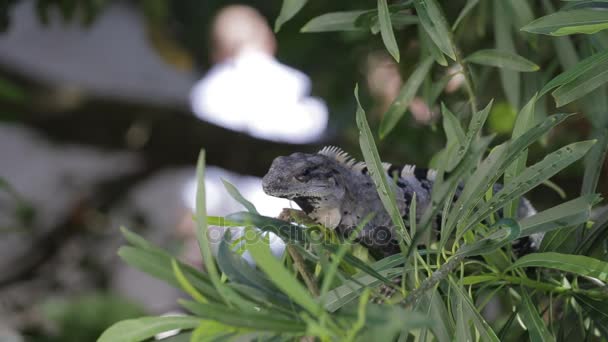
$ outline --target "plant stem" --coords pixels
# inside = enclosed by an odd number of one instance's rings
[[[400,303],[404,307],[410,306],[415,303],[421,298],[424,293],[432,288],[436,285],[442,280],[449,275],[449,273],[459,266],[464,259],[464,255],[458,255],[453,257],[443,264],[439,269],[432,273],[430,277],[426,278],[419,287],[411,291]]]
[[[476,100],[477,101],[473,86],[472,80],[470,76],[470,71],[467,63],[463,60],[460,52],[455,48],[455,52],[456,62],[459,66],[464,77],[464,81],[465,89],[468,95],[471,107],[472,115],[478,111]]]

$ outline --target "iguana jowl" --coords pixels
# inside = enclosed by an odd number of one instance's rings
[[[325,147],[316,154],[297,153],[276,158],[263,179],[263,189],[268,195],[290,199],[297,203],[306,214],[317,222],[329,228],[336,229],[342,236],[347,236],[372,212],[372,219],[364,226],[357,239],[375,254],[385,256],[397,253],[399,249],[391,218],[384,208],[373,181],[364,162],[357,162],[346,153],[337,147]],[[418,220],[430,202],[431,192],[436,173],[432,170],[422,169],[409,164],[400,168],[384,162],[384,169],[390,179],[395,179],[392,184],[398,207],[405,222],[409,222],[409,209],[414,193],[416,194],[416,215]],[[519,239],[515,245],[519,253],[536,249],[542,236]],[[518,216],[523,217],[530,216],[536,212],[525,198],[519,207]]]

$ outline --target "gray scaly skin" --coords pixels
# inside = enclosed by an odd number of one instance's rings
[[[331,229],[335,229],[343,236],[348,236],[368,215],[373,214],[356,239],[371,250],[375,255],[386,256],[398,253],[399,249],[391,219],[385,210],[365,164],[360,162],[356,162],[346,153],[335,147],[326,147],[315,154],[295,153],[289,156],[278,157],[273,162],[268,172],[263,179],[263,189],[269,195],[295,201],[307,215],[317,222]],[[391,183],[399,210],[405,222],[409,222],[409,207],[414,194],[416,194],[416,217],[418,221],[429,203],[435,175],[433,170],[420,169],[410,165],[400,168],[385,163],[383,165],[388,176],[396,181]],[[516,249],[535,250],[543,236],[519,239],[515,245]],[[527,200],[523,200],[517,216],[524,217],[532,215],[536,212]]]

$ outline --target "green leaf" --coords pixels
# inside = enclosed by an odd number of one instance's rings
[[[518,238],[521,230],[519,224],[511,218],[503,218],[489,229],[494,232],[487,237],[471,244],[466,244],[459,248],[456,255],[463,255],[467,257],[490,253],[508,244]]]
[[[450,277],[448,277],[450,288],[458,301],[461,301],[462,305],[462,309],[465,315],[469,316],[480,335],[481,341],[499,341],[499,340],[495,333],[489,325],[481,315],[471,299],[464,289],[459,285]]]
[[[512,139],[516,139],[522,135],[534,125],[535,111],[535,107],[538,96],[534,95],[519,113],[516,118],[512,134]],[[521,154],[505,171],[504,180],[505,184],[509,183],[512,179],[523,171],[526,165],[528,151],[526,148]],[[505,217],[515,217],[518,209],[520,200],[517,198],[505,207]]]
[[[494,148],[490,154],[481,164],[473,174],[465,183],[463,191],[454,205],[454,209],[450,212],[444,229],[441,233],[441,245],[444,245],[457,222],[462,219],[468,217],[477,204],[482,200],[483,196],[490,187],[494,184],[507,168],[529,146],[554,127],[570,116],[569,114],[556,114],[546,119],[516,139],[505,144],[500,145]]]
[[[459,231],[459,237],[475,225],[510,201],[524,194],[540,184],[547,179],[584,156],[596,141],[585,141],[574,143],[566,146],[548,155],[541,161],[526,169],[511,182],[507,184],[487,202],[480,207],[466,222],[463,229]]]
[[[581,191],[581,195],[586,195],[595,193],[608,148],[608,128],[604,129],[600,129],[593,132],[592,137],[598,141],[584,159],[585,169]]]
[[[232,306],[231,298],[236,300],[238,296],[222,282],[215,263],[209,240],[206,210],[205,187],[204,178],[205,180],[205,151],[201,150],[197,164],[197,181],[196,204],[195,216],[196,218],[196,235],[203,260],[204,265],[212,284],[228,306]]]
[[[604,65],[604,63],[608,62],[608,50],[607,50],[588,57],[577,63],[574,67],[570,68],[547,83],[541,90],[539,94],[539,98],[554,88],[570,83],[584,74],[588,74],[590,70],[594,70],[599,65]]]
[[[474,113],[472,117],[464,140],[460,147],[453,153],[448,157],[448,162],[446,167],[446,171],[450,172],[457,166],[466,154],[467,154],[474,139],[476,139],[487,119],[493,104],[493,101],[490,101],[486,107],[480,111]]]
[[[425,77],[426,77],[433,63],[433,59],[431,57],[427,57],[418,65],[410,77],[402,87],[399,94],[388,110],[385,114],[380,125],[380,138],[382,139],[388,135],[396,125],[399,120],[401,119],[410,103],[416,94]]]
[[[608,281],[608,263],[597,259],[585,256],[579,255],[564,254],[552,252],[534,253],[526,255],[519,259],[507,269],[510,270],[517,268],[534,267],[542,267],[549,268],[595,278],[605,282]]]
[[[366,320],[366,328],[362,334],[356,337],[361,341],[395,341],[397,336],[401,332],[416,329],[431,327],[435,325],[433,321],[416,312],[407,311],[402,308],[395,305],[368,305]]]
[[[456,61],[455,51],[452,40],[452,33],[440,6],[436,0],[414,0],[414,5],[416,9],[416,12],[423,27],[437,47],[446,55]]]
[[[466,16],[479,2],[479,0],[467,0],[467,2],[464,7],[459,14],[459,15],[456,20],[452,26],[452,31],[455,31],[458,26],[460,23]]]
[[[145,250],[152,251],[162,251],[161,249],[154,245],[149,242],[141,236],[133,232],[125,227],[120,227],[120,231],[127,241],[134,246]]]
[[[234,336],[252,331],[248,329],[240,329],[217,322],[208,320],[209,321],[203,321],[192,333],[192,337],[187,341],[192,342],[208,342],[215,341],[221,339],[226,339]]]
[[[479,50],[468,56],[465,60],[472,63],[491,66],[524,72],[531,72],[539,70],[539,66],[525,58],[512,52],[504,51],[493,49],[487,49],[483,50]]]
[[[591,317],[594,322],[595,327],[601,331],[604,335],[604,336],[608,335],[608,303],[604,300],[598,300],[579,294],[575,294],[574,296],[586,313]]]
[[[179,289],[180,285],[172,269],[171,264],[173,257],[163,252],[156,252],[132,247],[124,246],[119,249],[118,254],[127,264],[158,279],[162,280]],[[219,295],[211,283],[207,274],[202,273],[188,265],[177,262],[180,268],[189,282],[207,298],[219,299]]]
[[[305,33],[318,32],[347,31],[362,31],[366,29],[355,24],[358,18],[363,14],[370,12],[363,10],[357,11],[333,12],[321,15],[312,19],[301,28],[301,32]]]
[[[505,15],[509,10],[504,0],[494,0],[494,24],[496,47],[498,50],[506,52],[516,52],[516,50],[511,31],[511,16]],[[519,108],[520,99],[521,79],[519,73],[500,68],[499,72],[502,86],[507,99],[513,108]]]
[[[426,314],[427,319],[433,320],[435,324],[431,329],[436,339],[440,342],[447,342],[452,341],[453,331],[453,323],[448,313],[446,306],[438,289],[436,288],[430,290],[420,298],[417,304],[417,311]],[[421,331],[421,336],[425,335],[425,330]],[[427,341],[423,338],[420,338],[420,341]]]
[[[464,144],[466,137],[463,129],[460,122],[452,112],[442,102],[441,106],[442,110],[443,125],[447,140],[448,140],[447,146],[453,145],[459,146]]]
[[[206,298],[200,293],[196,289],[188,280],[182,271],[175,259],[172,259],[172,267],[175,277],[180,285],[182,290],[189,294],[192,298],[199,302],[204,303],[208,302]]]
[[[382,284],[384,282],[368,274],[355,277],[353,280],[348,280],[342,285],[330,290],[325,297],[324,306],[327,311],[333,312],[359,297],[366,288],[374,288]],[[384,277],[390,278],[399,275],[404,271],[400,268],[392,268],[384,270],[377,271]],[[399,255],[401,259],[403,257]]]
[[[232,196],[231,197],[244,206],[250,213],[257,214],[259,215],[259,213],[253,204],[242,196],[242,195],[236,187],[225,179],[222,179],[223,184],[228,193]]]
[[[556,106],[560,107],[580,98],[584,96],[608,82],[608,60],[604,60],[594,65],[588,70],[578,76],[574,79],[556,89],[552,94],[556,102]]]
[[[527,236],[538,233],[544,233],[558,229],[572,226],[586,222],[589,218],[592,206],[598,201],[599,196],[594,194],[592,195],[586,195],[558,205],[529,217],[524,218],[519,221],[521,228],[521,233],[520,237]]]
[[[301,333],[305,331],[306,325],[302,322],[290,317],[281,316],[277,314],[260,313],[253,311],[245,312],[227,308],[226,306],[217,304],[204,304],[191,301],[179,300],[181,305],[194,314],[204,319],[216,321],[230,326],[250,329],[258,331],[263,330],[281,332],[286,332]]]
[[[408,234],[402,217],[396,202],[396,198],[394,194],[394,185],[387,180],[387,175],[383,168],[381,160],[370,129],[365,116],[365,113],[359,101],[358,94],[358,85],[356,85],[354,94],[357,102],[356,120],[359,131],[359,141],[363,156],[369,171],[370,175],[376,186],[377,191],[381,200],[395,227],[398,227],[403,238],[407,244],[411,243],[411,239]],[[425,62],[429,64],[433,62],[429,57]]]
[[[163,317],[146,317],[122,321],[115,324],[110,327],[99,337],[98,342],[134,342],[146,340],[160,333],[176,329],[195,329],[202,321],[199,317],[183,316],[165,316]]]
[[[230,247],[230,235],[228,230],[219,245],[218,251],[217,262],[220,269],[232,282],[242,284],[256,288],[265,293],[274,296],[279,299],[286,300],[287,298],[280,293],[273,283],[268,280],[264,275],[252,267],[239,255],[233,252]]]
[[[527,0],[507,0],[506,3],[510,10],[508,15],[512,15],[513,24],[515,30],[518,30],[526,24],[532,21],[535,17],[533,11],[531,7],[531,3]]]
[[[313,314],[317,314],[321,311],[318,304],[311,296],[311,295],[293,275],[287,269],[283,267],[282,263],[273,256],[268,245],[252,228],[246,227],[245,232],[246,236],[257,236],[253,239],[249,238],[245,239],[247,250],[249,250],[258,267],[265,273],[272,282],[294,301]]]
[[[278,17],[275,22],[275,29],[274,27],[275,33],[279,31],[282,25],[295,16],[304,6],[308,0],[283,0],[282,6]]]
[[[602,235],[608,233],[608,210],[605,210],[595,219],[590,231],[585,234],[583,241],[576,246],[576,254],[581,254],[590,255],[592,247],[596,244],[602,245],[605,239],[602,238]],[[602,250],[605,250],[604,246],[601,246]]]
[[[421,50],[423,51],[422,56],[427,55],[427,54],[433,57],[433,58],[439,65],[447,67],[448,63],[445,56],[432,40],[428,34],[424,29],[419,29],[418,32],[421,45]],[[444,86],[441,90],[443,90]]]
[[[306,242],[306,236],[304,230],[300,227],[296,225],[279,219],[262,216],[247,212],[238,212],[226,216],[226,219],[231,222],[239,223],[241,225],[251,225],[255,226],[263,231],[271,232],[279,236],[283,239],[290,242]]]
[[[582,33],[585,34],[592,34],[608,28],[608,12],[601,10],[581,9],[566,11],[560,11],[537,19],[520,29],[532,33],[559,36]]]
[[[526,290],[521,290],[522,300],[519,311],[523,322],[526,326],[529,336],[531,342],[536,342],[555,341],[555,338],[552,336],[536,308],[536,305],[532,301]]]
[[[376,278],[388,285],[392,285],[393,284],[388,278],[384,277],[367,264],[358,258],[351,254],[344,254],[342,257],[346,263]],[[325,249],[329,251],[334,254],[338,254],[339,251],[342,245],[339,247],[334,245],[328,244],[322,244],[321,246]]]
[[[394,34],[391,21],[391,18],[387,3],[387,0],[377,0],[378,15],[378,19],[380,27],[381,36],[385,46],[393,58],[398,62],[400,58],[399,50]]]

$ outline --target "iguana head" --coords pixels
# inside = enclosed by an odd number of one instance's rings
[[[299,198],[313,198],[320,199],[332,197],[339,199],[343,196],[345,190],[340,181],[343,172],[335,161],[328,157],[322,154],[315,154],[295,153],[288,156],[277,157],[273,162],[268,172],[264,177],[262,181],[263,189],[268,195],[295,200]]]

